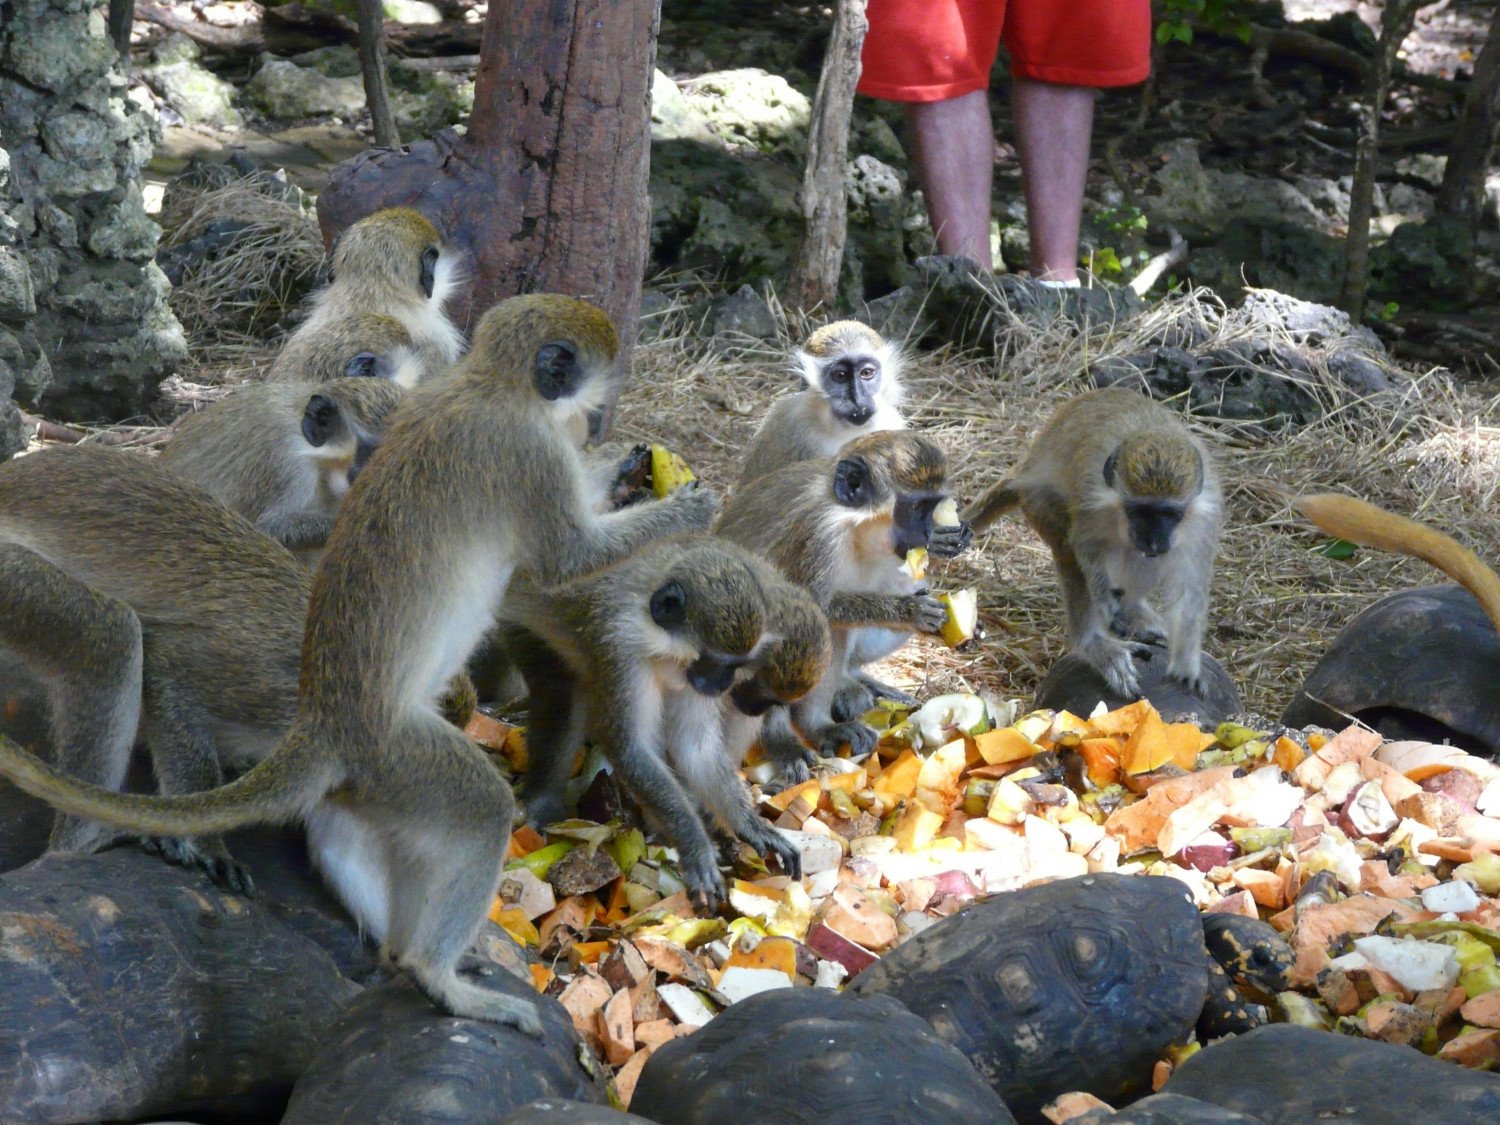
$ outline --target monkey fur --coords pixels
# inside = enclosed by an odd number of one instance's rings
[[[907,423],[899,409],[904,393],[901,377],[903,358],[899,350],[864,323],[850,320],[829,323],[814,331],[796,352],[797,366],[807,389],[777,398],[749,444],[738,488],[790,462],[830,456],[850,440],[872,432],[906,429]]]
[[[349,492],[314,580],[302,649],[296,714],[289,732],[269,755],[238,779],[217,789],[174,797],[122,794],[75,780],[0,738],[0,773],[65,812],[152,834],[198,837],[251,824],[304,820],[314,861],[362,927],[382,942],[388,955],[443,1011],[541,1033],[533,1005],[462,981],[455,969],[495,896],[515,807],[510,790],[481,750],[439,717],[432,702],[489,627],[514,572],[560,583],[612,563],[654,537],[704,526],[716,512],[717,498],[706,489],[685,489],[664,500],[596,518],[573,435],[578,419],[601,415],[618,351],[617,337],[607,314],[586,302],[546,293],[503,300],[482,317],[471,352],[449,374],[413,389]]]
[[[1116,693],[1133,699],[1140,692],[1132,660],[1141,643],[1168,643],[1168,674],[1201,694],[1201,647],[1224,501],[1209,452],[1174,412],[1131,390],[1107,387],[1077,396],[1060,406],[1037,435],[1014,475],[989,488],[964,516],[976,530],[987,527],[1011,507],[1019,506],[1025,519],[1051,550],[1062,590],[1071,648],[1101,673]],[[1159,590],[1164,603],[1161,615],[1146,599]]]
[[[313,297],[310,314],[284,343],[266,376],[271,381],[325,382],[345,375],[348,357],[364,351],[383,356],[404,345],[403,360],[388,376],[408,386],[447,369],[463,352],[463,335],[444,313],[444,305],[464,281],[458,253],[442,245],[440,233],[422,214],[410,208],[392,208],[379,211],[353,224],[338,237],[333,249],[330,282]],[[387,320],[394,320],[406,338],[393,331]]]
[[[761,737],[763,747],[790,781],[807,777],[807,752],[796,732],[801,731],[826,757],[846,741],[858,755],[870,751],[875,741],[875,731],[855,719],[834,720],[833,704],[862,661],[886,655],[894,648],[873,654],[856,646],[864,628],[884,629],[901,644],[915,631],[938,633],[945,618],[944,606],[902,568],[907,551],[918,546],[943,554],[965,546],[968,528],[933,528],[933,510],[945,497],[946,457],[934,441],[909,431],[883,431],[852,440],[834,456],[789,464],[761,478],[753,489],[738,488],[724,507],[716,533],[766,557],[792,582],[807,589],[833,629],[833,655],[829,672],[807,697],[791,708],[774,708],[767,714]]]
[[[746,689],[777,642],[767,604],[766,584],[784,584],[769,565],[735,545],[706,535],[675,536],[644,546],[628,558],[594,574],[511,601],[503,612],[520,627],[505,634],[531,692],[528,750],[532,764],[524,793],[530,820],[541,825],[563,817],[562,791],[587,733],[603,748],[617,776],[678,850],[684,880],[697,902],[709,908],[726,894],[705,819],[744,839],[759,851],[777,854],[789,869],[797,864],[797,850],[755,815],[723,740],[723,708],[731,706],[730,694]]]
[[[306,561],[315,564],[348,487],[376,445],[388,417],[404,394],[395,382],[359,376],[321,384],[273,383],[249,385],[178,422],[158,459],[181,477],[192,480]]]

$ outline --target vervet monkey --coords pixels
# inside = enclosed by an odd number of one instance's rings
[[[46,685],[58,771],[112,790],[123,785],[137,738],[144,738],[161,791],[178,795],[222,784],[224,763],[243,767],[265,756],[285,732],[294,714],[298,658],[312,576],[290,553],[198,487],[177,477],[144,453],[85,444],[40,452],[0,464],[0,643],[13,650]],[[251,881],[216,836],[156,843],[172,862],[196,865],[229,890],[248,891]],[[89,852],[111,843],[115,832],[91,821],[58,815],[49,843],[49,852]]]
[[[295,553],[314,563],[352,480],[372,452],[390,414],[403,396],[403,388],[392,382],[360,376],[319,384],[289,383],[251,384],[180,421],[158,458],[178,475],[193,481]]]
[[[416,348],[411,334],[400,320],[384,313],[361,312],[326,325],[320,336],[307,338],[300,347],[300,361],[308,374],[304,377],[286,366],[277,376],[277,380],[320,382],[346,377],[366,377],[387,380],[408,389],[430,374],[438,374],[449,366],[432,364],[430,351],[425,355]]]
[[[296,714],[289,733],[263,761],[228,786],[183,796],[124,795],[77,781],[0,739],[0,773],[66,812],[152,834],[195,837],[253,824],[305,820],[314,861],[358,921],[436,1004],[453,1015],[491,1020],[540,1034],[534,1006],[461,980],[454,970],[495,896],[514,811],[511,791],[481,750],[440,718],[432,702],[487,630],[515,572],[564,581],[609,564],[653,538],[710,521],[718,502],[707,489],[683,490],[662,501],[595,518],[572,432],[577,418],[600,416],[619,345],[608,315],[584,301],[543,293],[504,300],[483,315],[472,350],[450,374],[414,388],[346,499],[313,584],[302,651]]]
[[[160,789],[172,795],[210,789],[222,783],[225,767],[241,770],[264,758],[285,734],[295,713],[298,665],[313,575],[290,554],[199,487],[138,452],[89,444],[52,449],[0,464],[0,643],[12,650],[45,685],[58,770],[113,790],[123,784],[137,739],[144,739]],[[252,880],[216,837],[148,841],[168,861],[201,867],[216,883],[236,892],[250,892]],[[109,844],[116,833],[90,821],[59,815],[49,843],[50,852],[89,852]],[[462,726],[473,710],[460,677],[442,702],[449,719]]]
[[[309,316],[286,340],[266,376],[272,381],[322,382],[343,376],[348,356],[364,351],[385,355],[396,342],[381,322],[369,319],[367,313],[395,319],[409,336],[409,347],[421,363],[422,377],[430,376],[451,366],[463,352],[463,336],[443,311],[445,302],[454,295],[462,279],[457,252],[443,246],[438,230],[422,214],[410,208],[392,208],[376,212],[345,229],[334,245],[329,283],[313,297]],[[401,382],[420,381],[413,366],[390,375]]]
[[[753,814],[742,783],[722,750],[720,704],[727,691],[752,674],[761,649],[770,643],[762,577],[775,577],[769,566],[744,550],[708,535],[670,537],[647,545],[615,565],[573,581],[512,600],[502,612],[522,628],[505,634],[531,692],[527,747],[531,764],[524,793],[529,819],[541,825],[563,817],[562,793],[586,734],[592,733],[620,780],[678,850],[683,879],[696,901],[708,907],[727,893],[703,816],[718,815],[726,828],[761,850],[771,849],[793,863],[797,853]]]
[[[1368,547],[1418,558],[1437,568],[1472,594],[1500,632],[1500,577],[1473,552],[1445,534],[1352,497],[1330,493],[1299,495],[1292,502],[1312,523],[1327,534]]]
[[[1140,691],[1131,658],[1141,643],[1168,643],[1168,674],[1201,694],[1201,646],[1224,503],[1213,462],[1205,447],[1174,412],[1128,389],[1108,388],[1083,393],[1060,406],[1037,435],[1014,476],[989,488],[964,516],[976,530],[987,527],[1014,505],[1051,550],[1061,584],[1071,647],[1103,675],[1114,692],[1133,699]],[[1146,599],[1160,589],[1165,613],[1159,615]]]
[[[796,352],[797,366],[808,389],[777,398],[750,443],[738,488],[790,462],[831,456],[850,440],[868,433],[906,429],[907,423],[899,409],[904,393],[901,380],[902,358],[900,351],[866,324],[852,320],[829,323],[814,331]]]
[[[735,489],[716,528],[717,533],[768,558],[787,578],[809,591],[833,628],[833,656],[829,672],[814,691],[784,715],[768,714],[761,744],[788,776],[806,776],[806,752],[791,730],[793,724],[827,756],[847,741],[858,754],[873,748],[875,731],[857,720],[834,721],[832,703],[864,655],[851,640],[864,627],[887,629],[902,641],[914,631],[938,633],[946,615],[942,604],[903,568],[907,551],[917,547],[950,552],[964,544],[968,528],[934,528],[933,511],[945,498],[946,459],[940,447],[926,437],[906,431],[888,431],[860,437],[842,447],[836,456],[789,464],[757,480],[755,487]]]

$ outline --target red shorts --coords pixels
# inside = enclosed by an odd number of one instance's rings
[[[1013,76],[1049,83],[1097,88],[1132,85],[1144,81],[1150,72],[1150,0],[868,0],[869,31],[863,49],[859,93],[882,99],[910,102],[939,101],[986,89],[1001,40],[1011,57]]]

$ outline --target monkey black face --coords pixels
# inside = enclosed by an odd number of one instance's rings
[[[933,532],[933,512],[944,497],[940,493],[921,492],[917,493],[901,493],[897,495],[893,513],[893,549],[895,554],[904,558],[909,551],[917,547],[928,548]]]
[[[823,369],[823,391],[835,415],[851,425],[863,425],[873,417],[877,408],[876,397],[879,390],[881,369],[879,362],[874,357],[859,355],[846,355],[837,358]]]
[[[320,448],[342,435],[345,429],[345,423],[340,405],[332,398],[322,394],[314,394],[308,399],[301,425],[301,432],[309,444],[315,448]]]
[[[422,253],[420,264],[420,283],[425,297],[431,299],[434,292],[436,267],[441,253],[437,246],[428,246]]]
[[[346,364],[344,375],[350,377],[389,377],[388,365],[384,371],[381,358],[372,352],[364,351],[353,356]]]
[[[1170,551],[1174,532],[1184,516],[1184,507],[1181,503],[1168,501],[1126,500],[1124,507],[1132,543],[1138,551],[1149,557],[1164,555]]]
[[[537,351],[534,363],[534,383],[539,394],[549,402],[576,395],[586,381],[586,373],[575,346],[564,339],[543,344]]]
[[[760,717],[782,701],[763,684],[758,677],[752,677],[734,686],[729,693],[735,708],[743,714],[752,717]]]

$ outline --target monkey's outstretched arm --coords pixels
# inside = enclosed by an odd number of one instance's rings
[[[798,784],[810,778],[810,766],[816,755],[803,742],[794,729],[789,707],[779,706],[770,709],[765,715],[759,735],[759,742],[766,756],[776,767],[782,781],[788,784]]]
[[[1462,585],[1473,594],[1494,624],[1500,630],[1500,577],[1473,552],[1445,534],[1352,497],[1329,493],[1298,496],[1293,502],[1306,517],[1324,532],[1365,546],[1422,559]]]
[[[1168,674],[1201,694],[1205,686],[1201,671],[1201,653],[1218,539],[1219,516],[1215,510],[1190,511],[1179,527],[1160,580],[1163,598],[1169,649]]]
[[[1092,560],[1086,565],[1067,545],[1054,548],[1053,552],[1067,617],[1070,641],[1074,651],[1101,673],[1117,693],[1132,699],[1138,695],[1139,687],[1132,663],[1131,646],[1111,633],[1112,603],[1109,578],[1101,560]]]
[[[848,594],[838,593],[831,597],[827,611],[829,624],[839,626],[871,626],[898,629],[911,629],[934,634],[940,631],[947,612],[937,599],[929,595]]]
[[[682,877],[694,901],[710,909],[726,898],[727,891],[712,842],[693,802],[667,764],[661,742],[663,727],[663,703],[660,689],[646,673],[597,668],[593,674],[592,709],[599,733],[618,776],[649,816],[656,820],[678,851]]]

